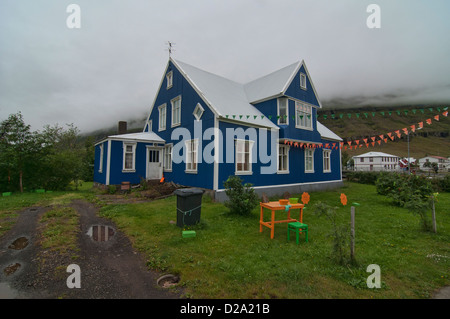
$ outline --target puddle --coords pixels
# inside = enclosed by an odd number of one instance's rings
[[[94,241],[101,242],[107,241],[111,239],[115,234],[115,230],[112,227],[104,225],[93,225],[95,226],[91,226],[87,233],[87,235],[91,237]]]
[[[18,296],[18,292],[10,287],[9,284],[2,282],[0,282],[0,299],[13,299],[17,297]]]
[[[25,237],[21,237],[17,239],[7,248],[18,250],[24,249],[28,244],[29,242],[27,238]]]
[[[3,270],[6,276],[8,276],[16,272],[21,266],[21,264],[20,263],[16,263],[8,266]]]

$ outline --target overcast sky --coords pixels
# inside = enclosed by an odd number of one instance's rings
[[[26,121],[34,129],[40,129],[45,125],[72,123],[84,132],[114,125],[118,121],[146,117],[168,61],[167,41],[175,42],[173,58],[236,81],[244,83],[300,60],[304,59],[323,104],[335,98],[357,97],[375,103],[375,97],[386,103],[420,103],[429,102],[450,103],[450,1],[376,0],[119,0],[0,0],[0,120],[6,119],[9,114],[21,111]],[[67,6],[73,3],[78,4],[81,10],[81,29],[67,28]],[[366,10],[370,3],[378,4],[381,10],[381,29],[370,29],[365,22],[370,14]]]

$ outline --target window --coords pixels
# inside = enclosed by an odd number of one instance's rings
[[[176,126],[181,124],[181,97],[179,96],[172,100],[171,99],[172,109],[172,127]]]
[[[286,98],[279,98],[278,101],[278,124],[287,125],[288,123],[288,99]]]
[[[194,140],[189,140],[185,142],[186,144],[186,172],[196,173],[197,172],[198,164],[197,156],[198,150],[198,140],[196,139],[192,139]]]
[[[289,173],[289,146],[285,145],[281,145],[279,146],[278,161],[278,172],[281,173]]]
[[[200,120],[201,117],[204,111],[203,107],[198,103],[195,109],[194,110],[193,114],[196,119],[199,120]]]
[[[99,147],[100,151],[99,161],[99,165],[98,172],[101,173],[102,173],[103,160],[104,152],[104,146],[102,143]]]
[[[253,141],[243,140],[236,140],[235,146],[236,152],[236,174],[252,174],[252,154]]]
[[[300,86],[301,88],[306,90],[307,89],[307,85],[306,76],[304,73],[300,73]]]
[[[310,173],[314,172],[314,150],[310,149],[306,149],[305,152],[305,171],[306,173]]]
[[[165,171],[172,171],[172,151],[173,147],[172,144],[168,144],[170,145],[166,145],[164,149],[164,157],[163,166]]]
[[[323,153],[323,171],[326,172],[331,172],[331,162],[330,158],[331,150],[325,150],[324,148]]]
[[[123,171],[134,171],[135,169],[135,152],[136,144],[123,143],[123,148],[124,152],[123,159]]]
[[[360,158],[360,162],[363,163],[364,162],[364,158]]]
[[[167,84],[167,89],[170,89],[173,85],[173,72],[171,71],[169,72],[168,72],[166,76]]]
[[[306,105],[296,101],[295,105],[296,111],[296,127],[299,128],[303,128],[312,129],[312,110],[311,106]]]
[[[370,157],[369,160],[369,162],[373,162],[373,157]]]
[[[166,128],[166,104],[162,104],[164,105],[159,106],[159,131],[167,129]]]
[[[147,125],[147,131],[150,132],[152,131],[152,120],[148,120]]]

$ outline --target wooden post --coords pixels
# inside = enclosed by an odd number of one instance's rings
[[[433,194],[432,199],[432,214],[433,230],[436,234],[437,232],[436,218],[435,211],[435,202],[434,200],[435,198]]]
[[[350,248],[351,260],[353,261],[355,258],[355,206],[352,206],[351,209],[351,239]]]

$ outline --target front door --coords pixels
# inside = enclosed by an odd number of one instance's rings
[[[152,179],[161,179],[163,170],[162,163],[161,149],[152,148],[148,148],[148,152],[147,173],[147,179],[151,180]]]

